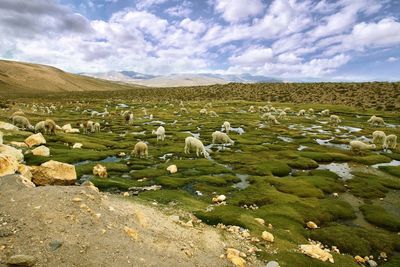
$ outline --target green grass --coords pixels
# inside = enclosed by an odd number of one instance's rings
[[[383,208],[379,206],[375,205],[372,205],[366,204],[362,206],[361,205],[360,209],[363,213],[366,220],[371,223],[375,225],[395,232],[399,232],[400,230],[400,217],[389,213]]]

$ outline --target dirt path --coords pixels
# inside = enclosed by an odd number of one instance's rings
[[[138,203],[131,199],[99,193],[89,186],[71,186],[67,187],[49,186],[30,188],[16,184],[15,179],[1,177],[0,182],[0,262],[6,263],[12,255],[21,254],[34,256],[36,260],[36,266],[232,266],[225,258],[219,256],[225,253],[227,247],[233,247],[245,252],[251,245],[227,233],[221,234],[220,230],[202,224],[194,222],[194,226],[185,226],[179,221],[177,216],[188,218],[181,221],[186,222],[190,219],[190,215],[177,210],[174,215],[167,215],[165,210],[159,207],[154,207]],[[258,262],[253,262],[252,266],[263,266]]]

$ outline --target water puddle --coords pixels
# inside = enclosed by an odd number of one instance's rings
[[[102,163],[111,162],[117,162],[121,161],[121,158],[119,158],[115,156],[110,156],[104,159],[99,161],[87,160],[79,162],[72,164],[75,166],[79,166],[92,163],[95,162],[100,162],[98,163],[104,162]]]
[[[129,106],[125,104],[121,103],[119,104],[117,104],[116,107],[119,108],[129,108]]]
[[[187,133],[192,135],[194,137],[199,139],[200,137],[200,133],[193,133],[190,131],[185,131],[182,133]]]
[[[140,132],[131,132],[132,135],[145,135],[146,131],[142,131]]]
[[[392,160],[391,162],[385,163],[381,163],[373,165],[371,166],[374,168],[379,168],[381,166],[400,166],[400,161],[396,160]]]
[[[320,164],[318,168],[316,169],[323,170],[328,170],[337,174],[341,179],[345,181],[350,179],[354,177],[353,176],[351,173],[352,170],[348,163],[331,163],[329,164]]]
[[[248,179],[249,175],[245,174],[236,174],[236,178],[237,176],[241,181],[233,185],[234,188],[240,189],[242,190],[247,188],[250,184],[248,181]]]
[[[355,127],[347,126],[339,126],[338,128],[345,130],[346,130],[350,133],[358,132],[362,130],[363,129]]]
[[[299,151],[301,151],[309,147],[307,146],[301,145],[296,149]]]
[[[277,136],[277,138],[285,142],[286,142],[290,143],[294,141],[294,139],[289,137],[279,136]]]
[[[245,132],[243,128],[241,127],[237,127],[239,128],[230,128],[230,132],[231,131],[238,133],[240,135],[244,134]]]
[[[142,123],[146,125],[153,124],[165,125],[166,123],[162,121],[156,120],[157,121],[153,121]]]
[[[344,221],[343,222],[344,224],[357,226],[362,227],[369,229],[376,229],[376,227],[366,221],[362,213],[359,209],[360,206],[364,204],[363,200],[356,197],[349,193],[345,192],[346,193],[339,193],[339,199],[343,200],[347,202],[354,208],[356,217],[354,220]]]
[[[346,150],[349,149],[349,146],[345,144],[337,144],[329,142],[332,141],[336,138],[333,138],[329,139],[315,139],[315,140],[319,145],[333,147]]]

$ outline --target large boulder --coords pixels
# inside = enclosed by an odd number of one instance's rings
[[[15,126],[15,125],[8,123],[0,121],[0,129],[12,131],[17,131],[19,130],[18,127]]]
[[[50,149],[47,147],[42,145],[36,148],[31,151],[33,155],[37,156],[41,156],[48,157],[50,156]]]
[[[18,162],[16,158],[10,155],[0,153],[0,177],[5,175],[14,174],[18,169]]]
[[[25,143],[30,147],[32,147],[38,145],[44,144],[47,142],[41,133],[36,133],[38,134],[34,134],[25,139]]]
[[[22,162],[24,159],[24,157],[22,151],[14,147],[7,145],[2,144],[1,146],[0,144],[0,153],[3,154],[11,156],[15,158],[18,162]]]
[[[32,180],[32,178],[31,167],[28,166],[23,164],[19,164],[18,167],[18,173],[22,176],[30,181]]]
[[[39,166],[32,167],[31,171],[33,176],[32,181],[37,185],[70,185],[75,183],[77,178],[75,167],[74,165],[59,162],[51,160],[44,163]]]
[[[28,147],[26,143],[25,142],[21,142],[13,141],[9,143],[11,144],[10,145],[14,146],[15,147],[22,148],[26,148]]]

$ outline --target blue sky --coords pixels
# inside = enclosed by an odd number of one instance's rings
[[[35,0],[0,0],[0,58],[53,65],[71,72],[99,72],[115,70],[130,70],[151,74],[190,73],[209,73],[234,74],[247,73],[291,80],[302,80],[312,78],[329,81],[341,80],[346,81],[400,80],[400,0],[328,0],[324,1],[308,0],[146,0]]]

